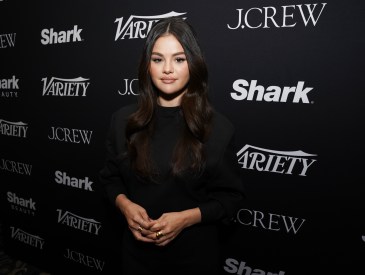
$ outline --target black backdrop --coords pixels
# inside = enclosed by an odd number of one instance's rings
[[[346,274],[364,267],[359,263],[364,256],[364,206],[363,202],[364,114],[364,3],[359,0],[343,1],[284,0],[208,1],[21,1],[1,0],[0,5],[0,158],[1,218],[8,253],[59,274],[117,274],[121,265],[119,255],[122,217],[104,198],[97,176],[104,159],[104,142],[111,114],[120,107],[136,100],[138,83],[136,70],[142,44],[150,23],[172,12],[184,15],[195,27],[209,67],[211,100],[216,108],[230,118],[237,130],[237,160],[241,165],[247,196],[247,206],[238,212],[235,226],[229,229],[223,248],[222,274]]]

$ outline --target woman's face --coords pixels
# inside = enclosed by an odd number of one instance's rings
[[[180,105],[181,98],[186,91],[188,82],[190,77],[188,65],[183,48],[177,39],[173,35],[169,34],[157,39],[153,47],[150,62],[150,74],[152,81],[159,91],[158,100],[160,105],[169,107]]]

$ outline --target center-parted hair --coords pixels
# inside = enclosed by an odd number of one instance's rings
[[[127,154],[130,160],[132,167],[141,177],[152,180],[159,173],[155,169],[154,163],[150,154],[150,137],[153,133],[154,129],[154,125],[155,113],[157,105],[158,91],[152,81],[150,74],[150,66],[152,50],[157,39],[162,36],[169,35],[173,35],[179,42],[182,46],[187,60],[190,77],[187,86],[187,91],[183,96],[181,102],[182,115],[185,123],[183,133],[176,144],[170,164],[171,168],[171,175],[178,176],[189,169],[193,173],[198,174],[203,170],[205,163],[204,148],[204,144],[208,137],[210,132],[212,116],[212,108],[209,102],[207,94],[208,90],[208,76],[207,67],[194,30],[188,22],[181,18],[177,17],[170,17],[159,21],[152,27],[145,41],[139,65],[139,72],[138,72],[139,84],[138,108],[129,118],[126,128]]]

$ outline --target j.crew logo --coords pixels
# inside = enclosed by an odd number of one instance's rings
[[[0,162],[0,170],[2,170],[17,174],[31,176],[32,169],[32,165],[30,164],[14,161],[5,159],[1,159]]]
[[[65,253],[64,256],[65,258],[80,264],[97,270],[98,271],[103,271],[104,265],[105,265],[105,261],[99,259],[88,255],[86,255],[80,252],[67,248]]]
[[[139,79],[134,79],[130,80],[128,79],[124,79],[124,90],[118,90],[118,94],[123,96],[126,95],[138,95],[137,91],[136,93],[137,87],[136,87],[138,80]]]
[[[302,218],[287,216],[281,214],[269,213],[265,213],[261,211],[249,209],[240,209],[237,213],[235,222],[245,226],[249,226],[266,230],[288,233],[297,234],[303,225],[306,220]]]
[[[51,133],[47,137],[51,140],[55,140],[63,142],[67,142],[79,144],[88,144],[89,146],[91,139],[92,135],[92,131],[88,130],[77,129],[73,129],[58,127],[51,127]]]
[[[296,27],[297,23],[301,21],[306,28],[311,22],[314,27],[318,22],[320,17],[327,3],[314,4],[294,5],[281,6],[281,8],[276,8],[271,6],[259,8],[260,7],[252,7],[245,11],[242,9],[237,9],[238,13],[238,22],[232,25],[231,24],[227,24],[228,29],[235,30],[240,28],[242,29],[273,28],[291,28]]]
[[[0,49],[4,48],[8,48],[8,47],[12,48],[16,46],[15,45],[16,33],[11,33],[7,34],[0,34]]]

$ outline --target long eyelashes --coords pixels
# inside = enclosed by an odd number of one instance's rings
[[[152,58],[152,60],[151,58],[152,62],[157,63],[161,62],[163,60],[160,58]]]
[[[186,61],[186,58],[179,57],[175,59],[175,62],[178,63],[182,63]],[[162,62],[162,58],[151,58],[151,61],[155,63],[159,63]]]
[[[178,57],[180,58],[176,58],[176,62],[178,63],[182,63],[182,62],[186,61],[186,58],[184,58]]]

